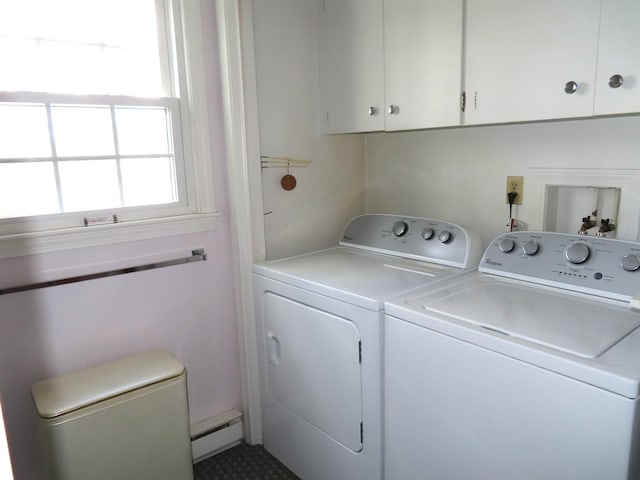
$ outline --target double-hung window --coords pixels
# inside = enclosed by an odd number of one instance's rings
[[[197,65],[199,59],[188,59],[188,29],[200,32],[199,28],[184,28],[184,3],[178,0],[0,0],[0,237],[23,235],[41,236],[70,229],[80,234],[97,225],[165,222],[212,210],[212,206],[198,203],[198,167],[211,159],[193,159],[193,115],[186,97],[188,79],[196,74],[186,71],[186,65]]]

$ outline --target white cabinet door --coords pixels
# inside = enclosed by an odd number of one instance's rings
[[[640,112],[640,2],[636,0],[603,0],[602,4],[597,76],[596,81],[595,104],[595,115],[601,115],[635,112]]]
[[[461,64],[462,52],[463,0],[384,0],[385,110],[385,127],[387,131],[460,125]]]
[[[593,114],[594,91],[599,21],[600,0],[467,0],[465,54],[465,77],[466,107],[463,124],[481,124],[589,116]]]
[[[383,17],[383,7],[382,0],[324,0],[323,38],[321,55],[323,55],[322,67],[323,81],[326,91],[325,131],[329,133],[342,133],[376,131],[384,130]]]

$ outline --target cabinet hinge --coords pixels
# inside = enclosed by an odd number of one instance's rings
[[[460,106],[461,112],[465,112],[466,102],[466,92],[463,91],[461,94],[460,99]]]
[[[361,422],[360,425],[360,435],[362,445],[364,443],[363,434],[363,422]]]
[[[358,343],[358,347],[359,363],[362,364],[362,344],[360,340]]]

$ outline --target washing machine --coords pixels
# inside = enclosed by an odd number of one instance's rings
[[[638,397],[640,390],[640,244],[598,237],[550,233],[515,232],[497,237],[486,250],[477,271],[442,283],[434,289],[420,290],[386,302],[385,343],[385,479],[389,480],[424,478],[443,480],[637,480],[640,476],[640,421]]]
[[[254,280],[262,404],[263,441],[266,449],[304,480],[373,480],[382,478],[382,379],[384,299],[423,286],[432,285],[475,267],[482,253],[478,238],[458,225],[430,219],[377,214],[368,214],[354,218],[345,229],[336,247],[254,266]]]

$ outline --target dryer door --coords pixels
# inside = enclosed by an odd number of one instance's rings
[[[361,426],[362,416],[360,345],[360,335],[358,329],[351,321],[266,291],[263,298],[265,330],[266,384],[269,401],[277,402],[354,452],[362,450]]]

